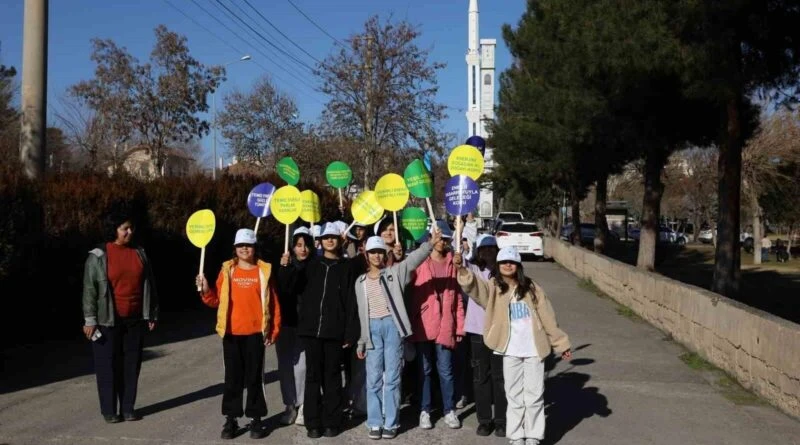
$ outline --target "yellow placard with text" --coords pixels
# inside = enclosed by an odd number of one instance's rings
[[[376,184],[375,189],[375,196],[379,204],[385,209],[391,211],[398,211],[405,207],[409,197],[409,191],[406,185],[405,180],[402,176],[394,173],[390,173],[381,177]]]
[[[310,190],[301,191],[302,209],[300,214],[300,218],[307,222],[312,223],[317,222],[321,220],[321,213],[319,196],[314,192]]]
[[[373,224],[379,220],[383,215],[384,209],[378,202],[375,196],[375,192],[367,190],[361,193],[356,197],[351,206],[352,215],[354,220],[362,224]]]
[[[276,190],[270,202],[270,209],[272,214],[276,220],[284,224],[291,224],[297,220],[301,213],[303,205],[301,192],[295,187],[290,185],[286,185]]]
[[[452,150],[448,158],[448,170],[451,176],[465,175],[476,181],[477,181],[484,171],[484,161],[483,156],[477,148],[469,145],[461,145]]]
[[[214,234],[216,224],[214,212],[208,209],[203,209],[193,213],[187,221],[186,226],[186,234],[192,244],[199,248],[203,248],[208,245]]]

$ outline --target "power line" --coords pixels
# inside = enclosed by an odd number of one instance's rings
[[[321,64],[321,61],[307,51],[279,29],[247,0],[243,0],[245,4],[247,4],[254,11],[266,22],[276,31],[297,48],[302,52],[315,61]]]
[[[292,6],[311,23],[318,29],[331,39],[339,46],[345,47],[345,45],[335,37],[330,34],[310,17],[304,12],[291,0],[287,0],[290,5]]]
[[[248,23],[242,19],[232,11],[224,4],[219,0],[215,0],[219,4],[239,21],[250,29],[256,34],[264,41],[268,44],[273,47],[277,50],[306,68],[313,72],[314,68],[311,67],[276,45],[256,30]]]
[[[206,26],[200,23],[168,0],[163,1],[200,28],[207,32],[238,53],[245,53],[242,50],[228,41],[212,31]],[[273,72],[257,60],[251,59],[253,63],[258,66],[271,76],[289,85],[294,85],[294,82],[288,80]],[[324,105],[324,103],[313,95],[297,90],[297,92],[319,103]],[[304,86],[315,92],[315,88],[307,84],[300,79],[295,77],[294,80],[299,82]],[[216,20],[244,42],[248,42],[232,30],[223,23]],[[195,5],[211,16],[216,19],[214,15],[210,13],[195,2]],[[268,58],[267,55],[255,48],[261,55]]]
[[[244,39],[235,31],[231,30],[228,26],[221,22],[218,17],[200,6],[193,0],[196,5],[202,9],[219,23],[224,26],[241,40],[251,45],[255,42],[261,47],[270,52],[271,56],[267,56],[257,48],[253,47],[268,59],[276,59],[287,62],[283,65],[280,65],[283,70],[292,75],[307,82],[311,81],[304,70],[305,66],[298,64],[297,60],[285,58],[282,54],[277,52],[271,47],[265,45],[258,35],[249,29],[242,26],[234,16],[229,11],[224,9],[215,3],[211,3],[218,11],[232,22],[236,26],[249,36],[249,39]],[[288,72],[291,67],[292,73]]]

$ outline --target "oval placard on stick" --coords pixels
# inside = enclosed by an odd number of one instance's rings
[[[276,166],[278,175],[289,185],[294,186],[299,182],[300,176],[299,168],[296,163],[292,158],[287,156],[279,160]]]
[[[329,164],[326,169],[326,179],[329,185],[330,185],[334,188],[339,189],[347,187],[350,183],[352,179],[352,171],[348,165],[341,161],[334,161]]]
[[[319,196],[311,190],[306,190],[301,192],[302,208],[300,215],[301,219],[312,224],[321,220],[321,213]]]
[[[447,212],[452,215],[457,216],[464,215],[474,210],[477,206],[479,201],[480,191],[478,184],[468,176],[464,175],[458,175],[449,179],[445,186],[445,204]]]
[[[203,274],[205,255],[205,249],[212,238],[215,230],[216,222],[214,213],[209,209],[204,209],[194,212],[188,219],[186,225],[186,234],[192,244],[201,249],[201,253],[199,269],[199,274]],[[198,292],[202,290],[199,286]]]
[[[354,221],[367,225],[373,224],[379,220],[384,214],[384,209],[377,201],[374,191],[363,191],[356,197],[351,206],[351,210]]]
[[[403,210],[401,216],[401,224],[403,229],[416,241],[418,241],[426,235],[428,231],[428,216],[423,209],[416,207],[408,207]]]
[[[275,186],[268,182],[264,182],[254,187],[247,196],[247,205],[249,210],[252,215],[258,218],[263,218],[270,215],[270,210],[269,206],[272,196],[275,191]]]
[[[284,224],[293,224],[299,216],[302,210],[302,199],[300,191],[294,186],[288,185],[279,188],[275,192],[270,203],[271,212],[275,219]]]
[[[410,194],[418,198],[430,198],[433,194],[433,185],[430,175],[423,162],[418,159],[414,159],[406,168],[404,172],[404,180]]]
[[[477,182],[484,170],[484,161],[483,156],[476,147],[469,145],[461,145],[452,150],[448,158],[448,170],[451,176],[464,175],[468,176]]]
[[[391,211],[400,211],[406,204],[409,197],[409,191],[406,185],[404,178],[397,174],[393,173],[389,173],[381,177],[376,184],[375,189],[375,195],[378,202],[384,209]]]

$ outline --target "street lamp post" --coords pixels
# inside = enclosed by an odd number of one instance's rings
[[[217,157],[217,143],[216,100],[216,90],[213,91],[212,98],[212,118],[213,122],[212,124],[213,128],[212,149],[213,153],[212,172],[212,179],[216,180],[216,173],[218,160]],[[236,60],[223,64],[223,67],[227,67],[227,66],[238,62],[247,61],[251,59],[251,55],[243,55],[240,59]]]

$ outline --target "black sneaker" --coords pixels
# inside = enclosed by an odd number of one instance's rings
[[[332,438],[338,436],[339,432],[339,429],[334,427],[327,427],[326,429],[325,427],[323,434],[325,437]]]
[[[126,422],[137,421],[141,420],[142,418],[140,415],[135,412],[130,412],[132,413],[125,413],[124,412],[123,417]]]
[[[479,436],[488,436],[492,433],[493,429],[494,429],[492,424],[484,423],[482,423],[478,425],[476,433]]]
[[[221,433],[221,438],[225,440],[229,440],[234,438],[238,429],[238,425],[234,417],[227,417]]]
[[[381,439],[381,435],[382,431],[380,427],[375,427],[377,428],[369,428],[368,435],[369,439],[377,440]]]
[[[115,414],[111,415],[103,415],[105,422],[110,424],[123,422],[123,420],[122,416]]]
[[[494,435],[497,437],[506,437],[506,430],[505,425],[496,425],[495,428]]]
[[[398,428],[391,428],[387,429],[383,429],[381,437],[385,439],[393,439],[397,436],[398,432]]]
[[[260,439],[265,438],[267,434],[265,428],[265,426],[260,418],[256,417],[257,418],[253,418],[249,426],[250,434],[250,439]]]
[[[308,428],[307,431],[307,437],[309,438],[316,439],[322,437],[322,431],[318,428]]]

